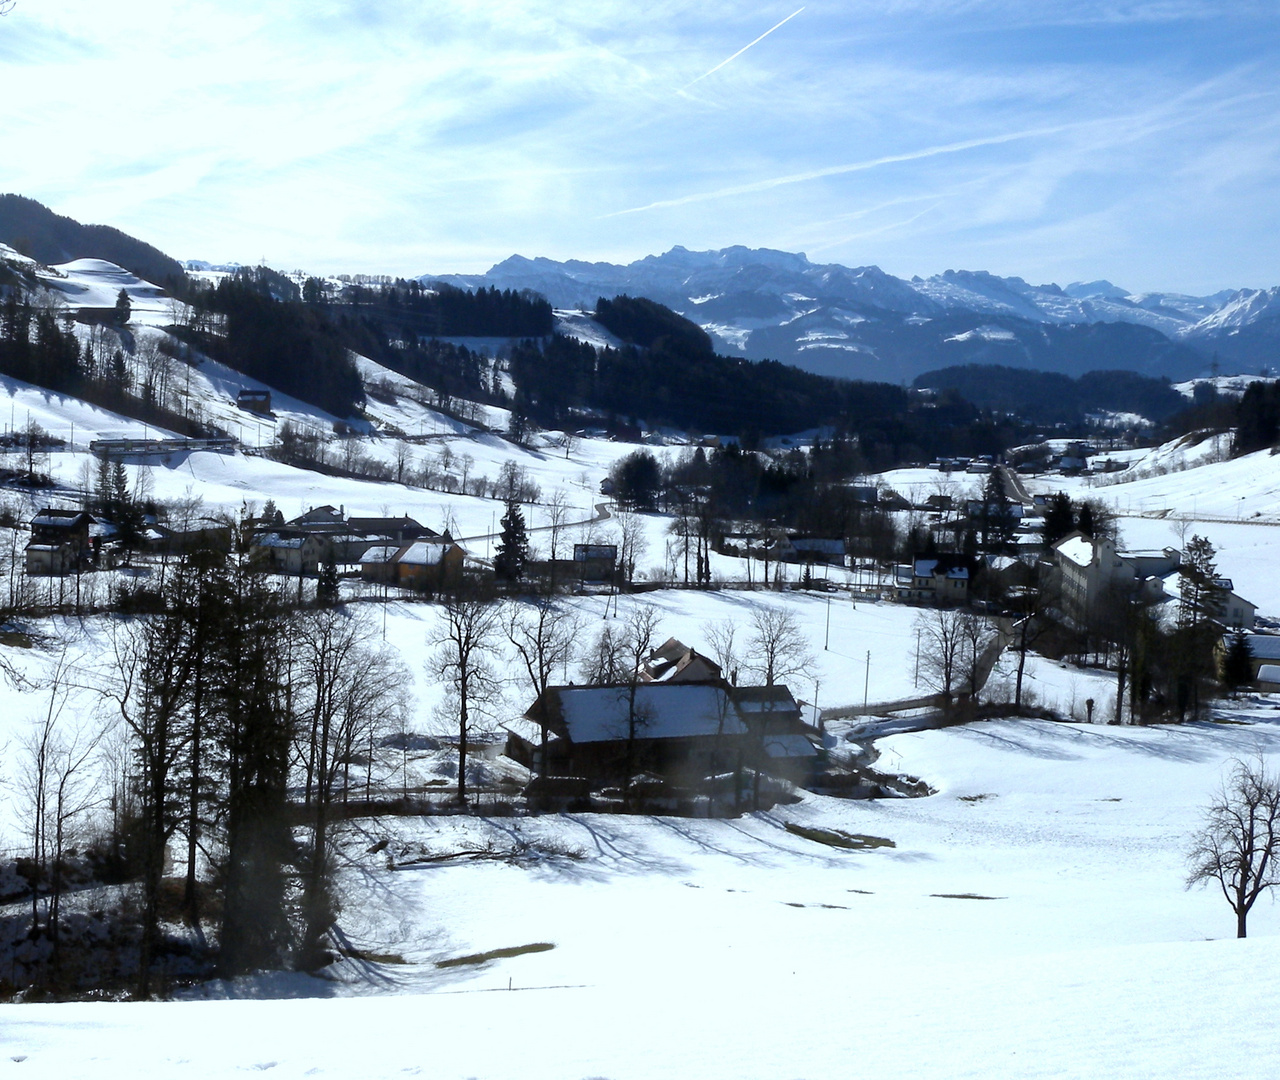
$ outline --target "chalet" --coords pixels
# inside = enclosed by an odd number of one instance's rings
[[[641,677],[645,683],[662,682],[672,683],[685,682],[722,682],[720,665],[674,638],[670,638],[652,652],[642,668]]]
[[[401,547],[393,558],[396,569],[395,581],[402,587],[425,591],[431,591],[450,587],[461,581],[465,560],[465,552],[457,543],[441,540],[420,540]]]
[[[538,770],[549,775],[585,777],[602,784],[620,782],[629,774],[646,772],[669,778],[699,777],[727,768],[734,758],[751,750],[749,731],[726,688],[706,683],[644,683],[634,686],[551,687],[525,713],[523,726],[510,725],[507,754],[526,765],[536,765],[541,747],[527,735],[529,724],[544,714],[552,737],[548,742],[546,767]]]
[[[88,552],[90,544],[90,528],[94,521],[92,516],[82,511],[47,508],[39,512],[31,521],[31,538],[25,549],[26,572],[31,575],[63,575],[78,569]]]
[[[237,406],[242,409],[260,415],[268,417],[273,416],[271,404],[271,391],[267,389],[258,390],[248,389],[241,389],[237,396]]]

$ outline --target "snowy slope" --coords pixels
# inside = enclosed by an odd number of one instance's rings
[[[22,1058],[21,1075],[102,1078],[146,1074],[394,1077],[795,1076],[1254,1078],[1280,1053],[1280,1034],[1270,1016],[1280,996],[1280,917],[1270,904],[1256,909],[1249,941],[1226,940],[1233,923],[1220,896],[1182,889],[1182,846],[1226,756],[1279,744],[1272,724],[1139,730],[1001,721],[884,739],[884,759],[931,781],[939,793],[927,799],[856,803],[817,798],[732,822],[567,815],[528,820],[386,819],[354,823],[345,830],[342,926],[352,947],[383,960],[343,960],[322,979],[283,975],[205,987],[194,1001],[149,1005],[0,1006],[8,1059]],[[416,853],[527,843],[530,855],[507,862],[411,863]],[[892,848],[844,852],[787,832],[787,823],[892,839]],[[437,968],[438,961],[537,942],[554,947],[461,967]],[[387,852],[365,853],[384,838]]]

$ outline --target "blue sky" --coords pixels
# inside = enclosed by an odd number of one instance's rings
[[[741,244],[807,252],[812,260],[876,265],[901,276],[970,268],[1058,283],[1106,277],[1131,290],[1210,291],[1280,284],[1280,7],[1272,0],[860,0],[745,3],[475,2],[388,0],[166,1],[22,0],[0,22],[0,190],[17,191],[82,220],[118,226],[181,258],[267,262],[286,269],[401,273],[479,271],[511,254],[624,262],[679,245],[699,250]]]

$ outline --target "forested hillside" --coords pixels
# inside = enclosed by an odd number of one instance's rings
[[[95,258],[115,263],[150,281],[167,286],[183,280],[184,272],[179,263],[153,246],[108,226],[82,224],[69,217],[58,215],[34,200],[15,194],[0,194],[0,241],[49,266],[82,258]]]

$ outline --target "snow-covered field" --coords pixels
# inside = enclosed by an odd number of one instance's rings
[[[344,837],[342,928],[354,953],[318,979],[290,974],[204,987],[194,1000],[166,1003],[0,1007],[5,1057],[16,1075],[102,1078],[137,1074],[227,1077],[262,1071],[281,1076],[586,1077],[1259,1077],[1280,1052],[1273,1011],[1280,998],[1280,918],[1269,903],[1255,910],[1249,941],[1226,940],[1234,924],[1219,895],[1182,889],[1184,839],[1227,757],[1280,746],[1274,702],[1252,726],[1210,724],[1140,730],[1010,720],[886,738],[883,759],[930,781],[939,793],[921,800],[845,802],[817,797],[733,821],[562,815],[539,819],[383,819],[352,823]],[[789,823],[882,838],[895,846],[841,851],[786,830]],[[520,849],[509,861],[412,863],[413,856],[487,844],[497,852]],[[502,949],[515,955],[451,967],[437,963]]]

